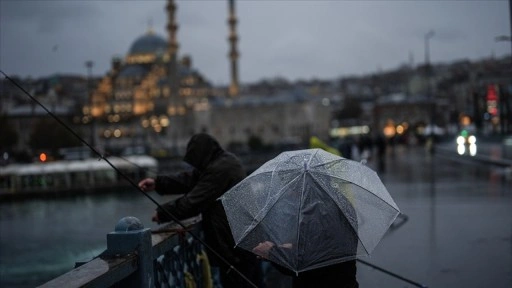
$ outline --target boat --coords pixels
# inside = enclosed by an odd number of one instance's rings
[[[124,157],[114,156],[106,158],[112,165],[103,159],[91,158],[79,160],[65,160],[31,163],[18,163],[0,167],[0,200],[52,196],[76,195],[86,193],[101,193],[119,191],[131,187],[141,179],[155,176],[158,170],[158,162],[156,158],[146,155],[134,155]]]

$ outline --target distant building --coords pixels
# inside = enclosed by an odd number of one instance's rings
[[[72,75],[56,75],[35,80],[31,79],[27,79],[23,80],[13,77],[16,82],[21,86],[33,97],[42,104],[43,104],[48,111],[72,127],[75,122],[80,120],[79,114],[80,108],[85,102],[87,98],[86,91],[86,80],[84,77]],[[30,136],[33,131],[33,127],[40,121],[51,117],[46,110],[39,105],[21,90],[9,81],[5,79],[0,82],[0,116],[6,117],[10,126],[17,134],[18,140],[15,146],[9,148],[8,150],[12,152],[21,152],[31,156],[32,152],[29,146]]]
[[[307,142],[311,136],[317,136],[322,139],[328,139],[328,134],[332,108],[329,104],[312,96],[304,90],[296,89],[283,91],[271,96],[253,95],[247,95],[237,98],[215,98],[205,103],[204,111],[196,111],[196,130],[209,132],[216,136],[223,145],[228,146],[235,143],[246,143],[250,137],[257,137],[266,145],[302,144]]]
[[[113,152],[119,152],[132,146],[143,146],[150,142],[152,149],[169,150],[184,146],[189,137],[194,133],[193,114],[196,104],[201,103],[210,93],[211,85],[200,72],[192,67],[192,59],[188,56],[183,56],[178,62],[177,55],[178,45],[176,39],[177,26],[174,19],[176,7],[173,1],[169,1],[167,7],[169,18],[169,24],[167,28],[169,35],[169,41],[155,34],[151,29],[134,41],[124,59],[118,58],[113,58],[111,69],[101,80],[92,93],[89,105],[84,105],[82,122],[91,126],[91,141],[104,148]]]
[[[90,102],[83,107],[82,123],[90,127],[91,143],[113,153],[119,153],[141,147],[157,156],[184,152],[185,146],[192,134],[203,131],[211,133],[224,145],[232,143],[246,143],[251,136],[260,138],[263,142],[270,145],[288,141],[303,141],[312,135],[328,137],[330,112],[330,107],[316,97],[310,97],[313,87],[318,95],[319,87],[330,87],[330,92],[334,89],[327,83],[320,82],[299,92],[290,85],[268,90],[252,87],[245,89],[238,84],[236,19],[233,0],[229,2],[228,18],[230,51],[228,56],[231,65],[231,82],[228,87],[213,87],[199,71],[193,68],[191,57],[185,56],[177,60],[178,44],[176,38],[177,26],[174,15],[177,9],[173,1],[169,1],[167,7],[169,21],[167,26],[168,34],[167,40],[155,34],[151,29],[145,34],[135,40],[124,58],[114,58],[109,72],[99,82],[91,94]],[[269,83],[275,88],[278,83]]]
[[[178,57],[177,26],[175,18],[176,6],[173,0],[168,0],[166,7],[168,15],[167,38],[157,35],[151,28],[133,42],[125,56],[113,58],[108,73],[100,78],[93,78],[89,69],[89,76],[57,75],[39,79],[15,79],[31,94],[60,118],[69,123],[95,147],[113,153],[151,153],[155,156],[182,154],[189,139],[195,133],[203,131],[213,134],[226,147],[248,144],[249,139],[256,138],[266,145],[305,143],[311,135],[321,138],[355,136],[362,133],[384,133],[389,136],[419,134],[431,121],[453,134],[464,125],[470,125],[485,133],[506,133],[512,131],[512,103],[510,79],[510,57],[472,62],[464,60],[449,64],[432,65],[427,78],[426,66],[411,67],[406,65],[394,70],[330,80],[313,79],[291,82],[282,77],[262,80],[253,84],[240,85],[238,76],[237,21],[233,0],[228,3],[228,59],[231,72],[229,85],[214,87],[192,64],[192,57],[185,55]],[[38,120],[50,116],[6,78],[0,82],[0,113],[19,134],[20,141],[9,150],[28,150],[30,134]],[[93,63],[89,60],[86,67],[91,68]]]

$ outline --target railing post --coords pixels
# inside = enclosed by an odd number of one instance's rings
[[[107,249],[104,253],[105,256],[113,257],[136,253],[138,254],[138,269],[136,273],[123,281],[123,287],[154,287],[153,271],[152,244],[151,232],[149,228],[144,228],[140,220],[135,217],[128,216],[121,219],[115,227],[115,231],[107,234]]]

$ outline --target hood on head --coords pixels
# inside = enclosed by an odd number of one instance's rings
[[[202,170],[208,166],[208,164],[224,151],[219,144],[216,139],[209,135],[204,133],[200,133],[193,136],[189,141],[187,145],[186,153],[183,160],[198,170]]]

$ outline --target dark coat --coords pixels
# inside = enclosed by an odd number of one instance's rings
[[[292,288],[321,288],[325,287],[348,288],[358,288],[359,284],[356,278],[356,260],[347,261],[303,272],[298,273],[298,275],[294,272],[277,264],[273,263],[273,265],[279,272],[292,277]]]
[[[234,247],[234,242],[225,212],[221,202],[218,198],[239,182],[245,178],[246,174],[241,162],[232,154],[223,150],[217,141],[208,134],[197,134],[192,137],[188,144],[184,161],[193,166],[193,170],[169,176],[157,176],[155,183],[155,190],[160,194],[185,194],[175,200],[161,206],[180,220],[202,214],[202,225],[206,243],[231,264],[240,269],[245,274],[251,272],[245,271],[256,263],[256,257],[250,253]],[[223,267],[227,270],[227,265],[214,254],[207,250],[212,265]],[[172,220],[162,209],[157,209],[159,219],[164,222]]]
[[[349,288],[357,288],[359,285],[356,279],[356,260],[352,260],[340,263],[304,272],[299,273],[298,277],[294,278],[293,285],[294,288],[326,287]]]

